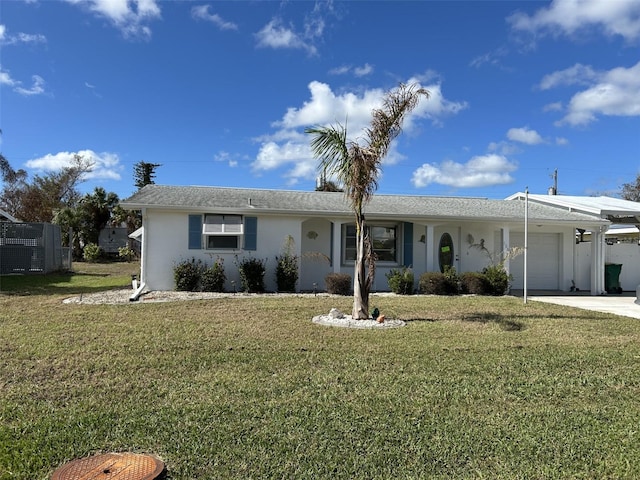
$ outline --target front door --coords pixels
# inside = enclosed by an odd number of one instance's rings
[[[450,233],[446,232],[441,235],[439,242],[438,253],[438,260],[440,271],[443,273],[448,269],[454,266],[455,256],[454,242],[452,237]]]

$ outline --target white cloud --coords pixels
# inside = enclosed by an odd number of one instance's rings
[[[283,27],[281,19],[273,19],[266,25],[255,35],[258,43],[259,47],[278,49],[300,49],[305,50],[311,55],[315,55],[317,51],[315,46],[305,40],[291,28]]]
[[[544,142],[543,138],[539,134],[539,133],[526,127],[522,128],[512,128],[508,130],[507,134],[507,138],[512,141],[518,142],[530,145],[534,145],[539,144]]]
[[[70,3],[87,8],[92,12],[111,21],[122,33],[125,38],[134,38],[136,37],[147,38],[151,37],[151,29],[146,25],[150,22],[161,17],[161,10],[156,0],[66,0]]]
[[[191,12],[193,18],[211,22],[212,23],[222,30],[237,30],[238,28],[237,24],[230,22],[226,21],[221,17],[217,14],[213,14],[209,12],[210,5],[193,6]]]
[[[569,144],[569,140],[563,137],[556,137],[555,141],[556,143],[556,145],[562,146],[567,145]]]
[[[517,166],[504,156],[493,154],[472,157],[467,163],[463,164],[447,160],[439,164],[432,164],[426,163],[413,172],[412,183],[417,189],[433,183],[461,188],[485,187],[497,185],[511,184],[514,180],[510,173],[516,170]]]
[[[557,126],[567,124],[574,126],[586,125],[596,120],[599,115],[614,116],[640,116],[640,61],[630,68],[619,67],[606,72],[599,72],[588,69],[592,74],[589,78],[589,88],[575,94],[567,105],[565,117],[557,122]],[[563,73],[573,69],[568,69],[557,73],[555,79],[563,79],[572,78],[572,75]],[[559,80],[548,84],[553,86],[565,83]]]
[[[221,151],[214,155],[214,161],[227,163],[228,166],[232,168],[237,167],[239,162],[228,152],[224,151]]]
[[[563,110],[563,106],[561,102],[553,102],[555,103],[551,103],[544,106],[543,109],[544,112],[561,111]]]
[[[374,67],[371,65],[367,63],[366,62],[363,66],[354,68],[354,74],[358,77],[366,76],[374,72]]]
[[[12,35],[7,34],[6,26],[1,24],[0,25],[0,44],[5,45],[29,44],[44,43],[47,41],[45,36],[41,34],[29,34],[21,32],[16,34]]]
[[[491,52],[486,53],[478,56],[471,60],[469,65],[473,67],[478,68],[486,64],[497,67],[504,68],[501,63],[503,58],[509,53],[508,49],[504,47],[499,47],[499,48]]]
[[[93,169],[84,176],[84,179],[104,179],[121,180],[120,172],[123,168],[120,164],[119,158],[117,154],[107,152],[97,153],[89,149],[76,152],[61,152],[54,154],[49,154],[26,162],[26,166],[29,168],[42,171],[56,171],[72,165],[73,158],[78,155],[93,163]]]
[[[369,75],[374,72],[374,66],[367,63],[363,64],[365,65],[352,67],[351,65],[345,65],[331,69],[328,74],[335,75],[343,75],[352,73],[355,77],[361,77]]]
[[[550,34],[554,35],[563,34],[572,36],[594,27],[600,30],[607,36],[620,36],[631,42],[640,38],[640,3],[636,0],[553,0],[549,6],[539,9],[532,15],[519,12],[507,18],[513,29],[524,32],[543,35]]]
[[[273,123],[276,132],[255,139],[261,144],[258,155],[252,165],[256,172],[284,168],[289,170],[284,174],[293,181],[299,177],[311,179],[316,175],[317,161],[313,156],[309,146],[309,136],[301,132],[304,128],[315,125],[346,124],[350,141],[363,137],[364,130],[370,123],[372,110],[381,107],[385,89],[371,89],[357,93],[349,92],[335,93],[328,84],[316,81],[309,83],[310,98],[298,107],[290,107],[279,121]],[[452,102],[444,98],[439,84],[423,86],[431,93],[430,98],[422,100],[414,111],[404,121],[404,131],[411,132],[415,118],[426,118],[438,124],[444,116],[456,114],[467,106],[465,102]],[[390,165],[401,161],[404,157],[398,150],[395,141],[383,163]],[[414,83],[415,79],[405,83]]]
[[[15,84],[20,83],[13,79],[8,71],[3,71],[0,65],[0,85],[14,86]]]
[[[564,70],[554,72],[545,76],[540,82],[539,87],[542,90],[547,90],[558,86],[577,85],[589,85],[592,81],[598,77],[598,73],[589,66],[585,66],[581,64],[577,64]]]
[[[44,87],[45,83],[44,79],[38,75],[32,75],[32,86],[29,88],[24,88],[20,86],[15,86],[14,91],[22,95],[26,96],[39,95],[45,93]]]

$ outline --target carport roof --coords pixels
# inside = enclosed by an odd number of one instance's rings
[[[233,212],[245,214],[273,214],[350,217],[352,212],[344,193],[339,192],[295,191],[198,186],[165,186],[152,184],[144,187],[129,198],[121,202],[122,208],[133,209],[148,208],[197,212]],[[375,218],[400,218],[415,221],[437,219],[449,220],[456,219],[475,221],[501,221],[518,222],[524,220],[524,201],[491,200],[483,198],[398,195],[376,194],[365,208],[366,215]],[[609,223],[593,213],[572,211],[547,205],[529,203],[529,220],[545,223],[569,223],[596,225]]]
[[[614,223],[621,224],[640,224],[640,203],[621,199],[604,196],[593,197],[579,196],[549,195],[529,194],[529,201],[541,204],[560,207],[571,212],[579,212],[597,215]],[[525,193],[520,192],[508,197],[508,200],[521,200],[525,198]]]

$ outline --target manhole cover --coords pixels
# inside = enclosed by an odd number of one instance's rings
[[[153,480],[157,479],[164,469],[164,463],[155,457],[148,455],[129,453],[108,453],[72,461],[60,467],[53,474],[50,480]]]

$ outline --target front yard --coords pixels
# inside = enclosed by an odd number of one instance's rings
[[[407,327],[388,330],[351,330],[314,325],[310,318],[335,306],[349,312],[351,298],[305,297],[261,297],[134,305],[62,305],[64,296],[128,285],[132,266],[125,264],[120,271],[105,272],[93,266],[61,282],[36,280],[37,288],[3,276],[0,304],[0,479],[45,479],[64,462],[103,452],[153,453],[165,461],[169,479],[266,478],[640,478],[640,331],[637,320],[534,302],[508,297],[374,297],[372,304],[388,316],[407,320]]]

